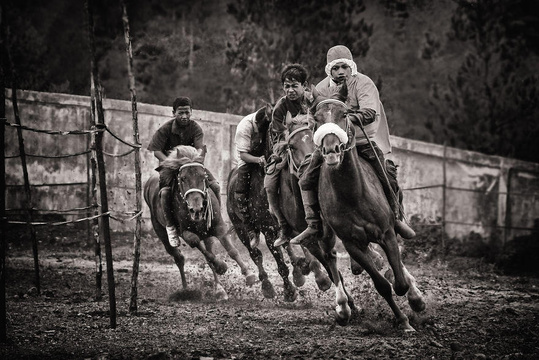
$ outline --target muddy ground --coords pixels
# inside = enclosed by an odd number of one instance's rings
[[[361,309],[360,316],[344,327],[336,325],[333,317],[334,287],[325,292],[318,290],[311,274],[307,276],[295,302],[284,302],[282,281],[277,273],[275,263],[264,246],[265,263],[277,292],[275,299],[264,299],[259,282],[248,288],[237,264],[230,259],[220,245],[216,245],[218,256],[227,262],[228,270],[221,278],[229,298],[226,302],[213,299],[210,270],[197,250],[184,246],[189,291],[182,291],[179,272],[159,241],[151,233],[143,236],[138,284],[138,314],[129,313],[132,264],[133,234],[113,234],[113,246],[117,328],[110,327],[108,291],[103,251],[103,300],[96,301],[95,259],[93,247],[87,244],[86,233],[68,225],[51,229],[38,228],[41,294],[35,290],[31,243],[28,235],[11,228],[7,234],[8,246],[6,262],[7,342],[0,345],[1,359],[308,359],[539,359],[539,279],[532,277],[499,275],[491,265],[480,259],[460,257],[432,258],[405,255],[405,264],[415,277],[427,303],[424,313],[413,314],[403,297],[398,300],[417,332],[406,334],[396,327],[388,306],[374,290],[368,274],[352,275],[345,252],[339,252],[339,266],[356,303]],[[244,247],[238,242],[237,247],[251,268],[255,268]]]

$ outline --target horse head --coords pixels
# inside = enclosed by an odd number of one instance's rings
[[[175,195],[182,201],[186,203],[189,215],[192,221],[198,222],[206,219],[207,213],[212,200],[209,197],[209,190],[206,170],[203,164],[206,152],[205,148],[198,150],[190,146],[177,146],[162,164],[162,167],[171,169],[175,175],[175,181],[173,186],[175,189]]]
[[[345,147],[349,142],[349,132],[352,131],[350,122],[348,118],[348,107],[346,104],[348,90],[345,83],[342,86],[334,88],[332,92],[327,96],[323,96],[317,91],[313,93],[315,97],[311,111],[314,115],[317,127],[314,137],[314,143],[320,147],[325,161],[328,165],[333,166],[341,163],[345,153],[349,148]]]
[[[299,114],[294,118],[288,111],[285,121],[287,130],[286,139],[286,147],[289,158],[289,162],[293,172],[297,175],[300,171],[307,163],[315,148],[313,140],[314,118],[309,114]]]

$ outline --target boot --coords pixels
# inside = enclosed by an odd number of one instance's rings
[[[311,190],[305,191],[302,190],[301,193],[305,212],[306,216],[305,218],[308,225],[306,229],[301,233],[295,237],[291,241],[290,239],[290,244],[296,244],[301,245],[302,242],[307,239],[318,234],[322,228],[322,225],[320,215],[320,210],[316,191]]]
[[[242,215],[242,221],[245,226],[247,230],[248,235],[251,248],[255,248],[259,245],[260,239],[259,234],[255,231],[249,211],[248,206],[248,198],[246,193],[235,193],[235,198],[237,202],[240,214]]]
[[[403,215],[402,198],[401,194],[400,189],[396,189],[398,190],[394,192],[395,196],[391,196],[394,200],[388,200],[395,215],[395,223],[394,227],[397,234],[399,234],[402,238],[406,239],[410,239],[415,237],[416,233],[403,219]],[[396,197],[400,200],[398,200],[394,197]]]
[[[274,243],[274,246],[280,246],[288,242],[292,233],[292,228],[290,227],[279,206],[279,200],[278,195],[276,191],[266,191],[267,193],[268,200],[270,211],[277,219],[279,228],[279,233],[278,237]]]
[[[177,228],[174,216],[172,201],[172,192],[168,188],[163,188],[160,193],[160,199],[163,210],[164,215],[167,234],[169,242],[172,247],[178,247],[180,244],[180,238],[177,233]]]

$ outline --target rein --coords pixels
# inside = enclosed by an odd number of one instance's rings
[[[289,158],[290,168],[290,173],[294,175],[299,178],[299,170],[306,164],[307,164],[311,156],[311,154],[307,155],[303,161],[298,165],[295,162],[291,151],[289,145],[290,145],[290,141],[293,137],[295,135],[301,132],[308,131],[312,131],[310,127],[306,126],[302,126],[294,130],[289,134],[288,135],[286,139],[287,141],[287,153]]]
[[[187,203],[186,197],[191,193],[195,192],[199,193],[203,196],[204,200],[205,208],[203,217],[206,221],[208,230],[210,228],[213,217],[213,210],[212,205],[211,198],[209,199],[208,193],[209,189],[207,185],[207,180],[204,180],[204,187],[202,190],[197,188],[192,188],[182,193],[182,187],[180,179],[180,175],[182,170],[189,167],[202,167],[205,172],[205,168],[203,164],[196,162],[191,162],[193,163],[188,163],[181,166],[178,171],[177,179],[179,187],[179,193],[181,198]]]

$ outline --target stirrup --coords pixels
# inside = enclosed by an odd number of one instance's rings
[[[312,236],[316,235],[318,233],[318,229],[308,226],[304,231],[292,239],[290,240],[290,244],[301,245],[303,241],[307,239]]]
[[[169,244],[173,247],[178,247],[180,244],[180,239],[177,233],[176,227],[172,226],[166,226],[167,236],[168,236]]]

